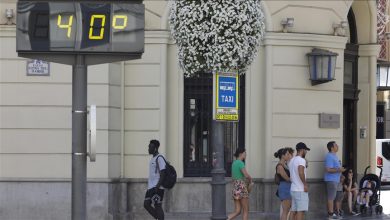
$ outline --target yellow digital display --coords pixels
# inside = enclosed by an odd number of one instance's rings
[[[18,2],[18,40],[19,44],[18,51],[58,51],[65,52],[102,53],[143,51],[144,37],[144,4],[122,2],[94,1],[77,0],[73,1],[50,1],[40,0],[38,1],[22,1]],[[28,39],[28,43],[21,42]]]
[[[71,28],[73,21],[73,15],[69,16],[68,19],[68,23],[66,24],[62,24],[62,17],[59,13],[57,21],[57,25],[60,29],[61,28],[67,29],[67,37],[70,38],[71,34]]]
[[[104,30],[105,22],[106,18],[105,15],[92,15],[91,17],[90,24],[89,35],[89,39],[94,40],[99,40],[103,39],[104,34]],[[99,20],[97,19],[101,19],[101,22],[100,31],[99,35],[95,36],[93,34],[95,26],[95,20]]]
[[[89,39],[94,40],[100,40],[104,38],[104,28],[106,21],[106,15],[98,15],[96,14],[91,16],[90,26],[89,33]],[[73,15],[68,16],[67,19],[67,23],[64,22],[66,22],[66,18],[62,19],[63,18],[59,13],[57,20],[57,26],[60,28],[67,29],[67,37],[70,38],[71,36],[73,20]],[[127,26],[127,22],[128,18],[127,15],[115,15],[112,20],[112,25],[113,29],[119,30],[123,30]],[[95,27],[95,20],[97,20],[100,19],[101,23],[99,35],[94,36],[96,35],[93,34]]]
[[[115,29],[121,30],[125,29],[126,25],[127,27],[127,23],[128,17],[125,15],[114,15],[113,21],[112,23],[112,27]],[[118,25],[117,22],[117,20],[121,20],[122,18],[122,25]]]

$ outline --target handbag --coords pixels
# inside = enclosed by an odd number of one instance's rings
[[[275,184],[279,185],[281,180],[280,177],[280,176],[277,172],[277,167],[282,164],[278,163],[275,168],[275,172],[274,179]]]
[[[251,182],[247,184],[247,189],[249,194],[252,190],[254,185],[254,184],[255,183]]]

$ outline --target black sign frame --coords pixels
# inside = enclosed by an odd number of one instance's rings
[[[112,1],[82,0],[71,1],[57,0],[19,0],[18,5],[17,28],[16,39],[17,37],[17,51],[19,56],[32,59],[39,59],[59,63],[71,65],[75,64],[75,55],[83,55],[85,58],[85,64],[90,65],[136,59],[140,59],[144,51],[145,35],[144,31],[145,27],[145,7],[140,0],[116,0]],[[57,11],[51,11],[53,7],[51,8],[39,7],[35,10],[39,16],[33,15],[31,11],[25,12],[21,11],[19,6],[27,5],[25,4],[57,5]],[[105,5],[105,8],[95,14],[91,13],[86,17],[86,9],[80,8],[90,5]],[[114,15],[114,7],[121,11],[123,7],[118,9],[118,5],[127,7],[127,13],[130,15],[136,14],[132,17],[126,17],[126,24],[124,18],[119,16]],[[74,13],[64,11],[64,14],[58,12],[58,5],[76,5]],[[57,36],[60,31],[64,32],[69,42],[58,40]],[[98,29],[94,28],[88,29],[89,22],[102,26],[105,21],[105,26]],[[129,28],[118,34],[121,28]],[[96,40],[88,39],[92,37],[100,38]],[[26,13],[23,16],[19,13]],[[100,29],[105,31],[99,32]]]

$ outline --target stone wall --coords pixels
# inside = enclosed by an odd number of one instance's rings
[[[71,219],[71,181],[62,181],[6,181],[0,183],[0,219],[5,220],[64,220]],[[88,182],[87,199],[87,211],[88,219],[93,220],[112,220],[151,219],[143,207],[144,196],[146,189],[146,179],[119,179],[121,180],[99,181],[97,180]],[[172,190],[166,191],[164,199],[164,209],[168,216],[172,217],[177,216],[185,216],[194,217],[201,216],[206,217],[211,215],[212,204],[210,178],[185,178],[179,180],[177,184]],[[256,179],[254,188],[250,198],[250,211],[254,213],[278,213],[280,204],[275,194],[276,190],[275,184],[271,181]],[[310,181],[310,204],[309,208],[312,213],[325,212],[325,202],[326,200],[323,182],[317,181]],[[228,183],[226,189],[226,203],[228,212],[233,211],[233,203],[231,199],[231,180],[227,179]]]

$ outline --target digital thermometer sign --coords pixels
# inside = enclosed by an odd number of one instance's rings
[[[142,54],[144,49],[144,13],[145,9],[143,4],[126,2],[88,1],[19,1],[17,8],[17,52],[58,53],[75,54],[134,53]]]

